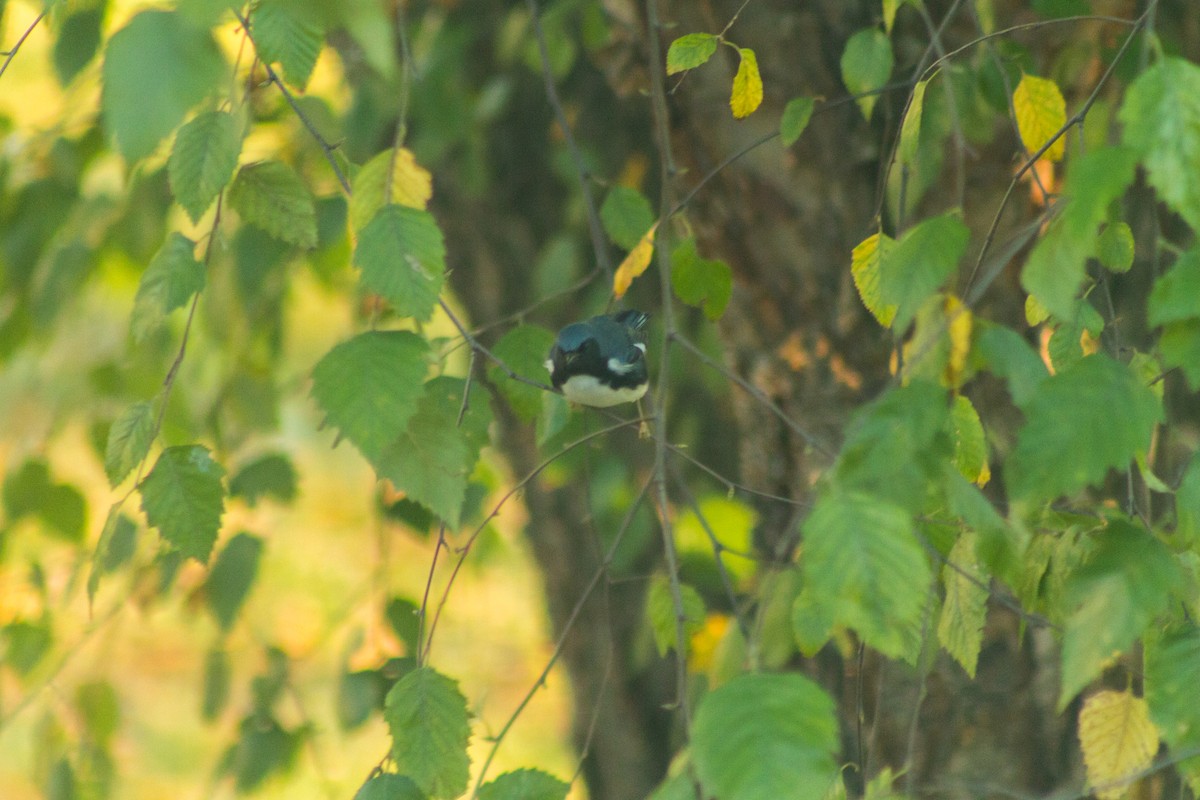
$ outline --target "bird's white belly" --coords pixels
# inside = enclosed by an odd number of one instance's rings
[[[648,382],[637,387],[621,388],[613,388],[605,385],[592,375],[576,375],[568,379],[562,386],[563,395],[570,401],[594,407],[607,407],[639,400],[647,392]]]

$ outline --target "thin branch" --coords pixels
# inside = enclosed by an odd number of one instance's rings
[[[443,590],[428,631],[424,645],[425,659],[427,660],[441,612],[447,602],[450,591],[474,543],[486,527],[499,513],[508,500],[520,492],[549,465],[569,452],[582,445],[620,429],[641,424],[646,418],[633,418],[604,428],[581,437],[566,445],[559,451],[542,461],[503,495],[491,511],[479,524],[467,539],[466,543],[457,550],[458,558]]]
[[[323,137],[312,122],[299,106],[294,96],[269,63],[260,58],[259,60],[266,72],[269,80],[280,90],[289,106],[318,144],[343,190],[347,195],[351,195],[351,184],[333,154],[334,148]],[[254,45],[257,53],[258,47],[251,34],[249,20],[237,9],[231,9],[247,37]]]
[[[603,559],[582,592],[567,618],[551,655],[537,679],[516,707],[506,722],[492,740],[492,745],[481,767],[471,796],[476,797],[503,740],[538,690],[544,686],[547,677],[560,658],[571,630],[593,592],[610,568],[617,549],[633,522],[636,512],[644,501],[652,482],[652,478],[646,481],[626,512],[625,517]]]
[[[673,339],[702,363],[736,384],[769,410],[812,448],[831,459],[835,457],[835,453],[802,427],[759,389],[706,354],[701,349],[680,333],[676,333]]]
[[[38,24],[44,19],[50,9],[46,8],[39,13],[18,39],[11,49],[7,53],[3,64],[0,64],[0,76],[2,76],[26,40],[31,34]]]

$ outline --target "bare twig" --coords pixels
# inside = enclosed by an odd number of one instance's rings
[[[3,62],[0,66],[0,76],[2,76],[26,40],[39,23],[44,19],[48,12],[48,9],[43,9],[30,24],[7,53]]]

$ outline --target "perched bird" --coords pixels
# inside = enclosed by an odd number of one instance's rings
[[[639,400],[646,392],[649,380],[644,332],[649,315],[635,310],[625,310],[613,315],[602,315],[564,327],[558,334],[545,365],[551,376],[552,385],[561,391],[568,400],[593,407],[607,407]]]

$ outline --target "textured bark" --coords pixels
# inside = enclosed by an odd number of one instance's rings
[[[850,249],[877,228],[881,144],[894,136],[908,88],[883,96],[872,126],[851,103],[820,111],[798,144],[784,152],[777,140],[752,150],[718,173],[695,197],[685,211],[706,256],[722,258],[735,269],[735,293],[719,328],[726,365],[769,397],[832,451],[851,411],[889,384],[890,339],[861,307],[848,270]],[[942,655],[923,678],[911,668],[867,654],[860,675],[857,659],[844,660],[832,646],[803,666],[840,701],[845,761],[861,767],[846,773],[852,791],[884,767],[907,771],[903,784],[916,797],[961,798],[1041,794],[1081,780],[1071,712],[1056,714],[1058,656],[1052,635],[994,604],[975,681]],[[554,636],[567,632],[562,660],[574,685],[576,742],[588,748],[584,774],[593,800],[642,799],[662,777],[673,747],[671,722],[662,706],[673,698],[671,669],[663,661],[635,668],[634,638],[643,600],[640,583],[616,585],[594,596],[569,628],[566,624],[599,564],[596,549],[578,531],[588,505],[578,487],[551,488],[535,481],[524,495],[532,521],[527,533],[543,573]],[[680,197],[717,165],[775,128],[784,102],[799,95],[840,98],[839,61],[847,36],[876,20],[878,2],[774,1],[745,7],[729,38],[756,51],[766,86],[765,107],[745,121],[733,121],[727,108],[735,57],[723,46],[710,64],[670,84],[671,135]],[[529,91],[498,161],[500,195],[481,201],[450,185],[438,187],[453,263],[471,266],[450,276],[474,320],[501,319],[536,299],[529,264],[560,219],[561,203],[539,139],[551,121],[544,99]],[[597,86],[600,75],[576,76],[577,132],[598,148],[619,151],[617,137],[649,148],[644,7],[633,0],[604,0],[619,33],[598,64],[614,97]],[[733,390],[734,439],[728,439],[717,409],[705,439],[736,442],[738,480],[769,494],[804,500],[828,460],[744,392]],[[1006,129],[989,148],[963,151],[963,215],[980,243],[1012,174],[1016,137]],[[663,3],[662,48],[683,32],[722,30],[743,4],[738,0]],[[759,547],[767,554],[788,555],[798,540],[795,505],[760,501]],[[542,459],[528,427],[501,413],[499,438],[515,473],[525,475]],[[1009,323],[1020,319],[1022,299],[1011,268],[1001,273],[982,302],[981,313]],[[1018,418],[984,379],[976,401],[992,419]],[[999,240],[1034,217],[1027,200],[1017,199],[1002,220]],[[939,212],[960,203],[955,190],[935,187],[923,202],[922,214]],[[1063,29],[1025,40],[1030,47],[1052,50],[1071,33]],[[929,35],[908,11],[903,18],[922,48]],[[947,50],[972,37],[952,28],[945,32]],[[949,158],[941,186],[955,186],[955,159]],[[939,21],[948,4],[931,3],[931,16]],[[656,552],[646,552],[646,572],[658,561]]]

